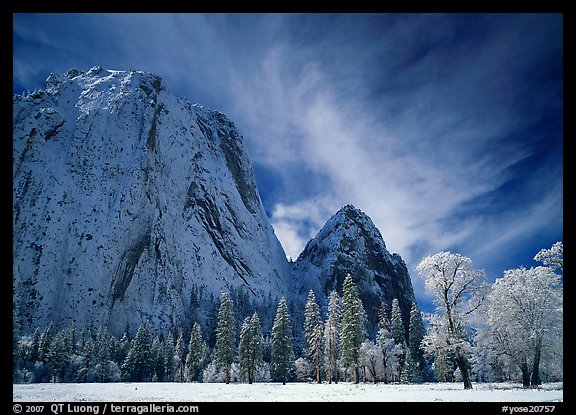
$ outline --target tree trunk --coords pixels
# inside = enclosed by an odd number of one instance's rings
[[[227,367],[225,371],[225,384],[229,384],[229,368]]]
[[[321,368],[320,359],[320,355],[318,352],[316,362],[316,367],[317,383],[321,383]]]
[[[334,373],[334,383],[337,384],[339,379],[339,371],[338,364],[337,360],[335,360]]]
[[[532,371],[531,377],[530,384],[531,387],[536,388],[541,384],[541,380],[539,374],[539,367],[541,355],[541,341],[539,341],[536,347],[536,348],[533,360]]]
[[[358,357],[357,352],[355,349],[353,354],[354,360],[353,373],[354,371],[354,384],[358,384],[359,382],[359,378],[358,361]]]
[[[470,378],[469,367],[468,362],[465,356],[459,355],[458,355],[456,359],[456,362],[461,374],[464,386],[464,389],[472,389],[472,386]]]
[[[522,379],[523,387],[527,389],[530,385],[530,371],[526,359],[524,358],[521,363],[520,365],[520,369],[522,373]]]

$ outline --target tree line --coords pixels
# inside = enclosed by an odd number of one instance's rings
[[[394,299],[390,307],[382,302],[378,314],[378,329],[374,338],[368,338],[366,330],[366,314],[351,274],[345,276],[341,296],[334,290],[325,301],[327,312],[324,320],[315,293],[310,289],[303,313],[303,348],[295,347],[295,330],[286,298],[281,298],[278,302],[271,329],[265,333],[257,310],[247,315],[239,325],[237,310],[230,293],[222,292],[212,331],[207,333],[196,321],[188,332],[168,333],[166,337],[153,334],[149,322],[140,326],[132,338],[127,330],[119,340],[104,327],[94,333],[86,327],[79,332],[74,325],[57,332],[51,324],[43,330],[37,328],[32,336],[19,336],[15,319],[13,326],[13,382],[190,382],[285,382],[294,381],[323,382],[394,382],[413,383],[462,380],[464,388],[472,388],[472,381],[521,381],[525,387],[538,386],[543,380],[562,380],[562,242],[535,256],[544,266],[508,270],[491,286],[485,283],[484,271],[472,269],[470,258],[444,251],[424,258],[416,270],[425,279],[426,287],[435,297],[436,311],[423,316],[414,302],[406,332],[398,300]]]

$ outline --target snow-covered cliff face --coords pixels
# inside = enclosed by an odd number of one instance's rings
[[[155,327],[167,329],[180,325],[190,317],[191,291],[218,294],[224,287],[243,286],[261,299],[271,291],[277,296],[290,292],[290,267],[263,209],[242,137],[224,114],[191,104],[165,90],[160,77],[139,71],[111,71],[96,67],[85,73],[78,70],[49,75],[45,89],[13,98],[13,274],[14,306],[24,332],[52,322],[62,327],[74,320],[79,327],[108,325],[112,332],[119,334],[128,326],[133,330],[148,319]]]
[[[343,281],[347,273],[351,274],[358,287],[360,296],[368,316],[368,331],[373,334],[377,326],[378,318],[377,313],[382,300],[390,309],[393,298],[398,298],[406,329],[408,329],[410,308],[415,300],[413,289],[406,265],[398,253],[390,254],[380,233],[368,216],[351,205],[346,205],[333,215],[318,233],[307,245],[293,265],[294,278],[298,281],[298,290],[302,295],[311,289],[325,297],[335,288],[341,296]]]

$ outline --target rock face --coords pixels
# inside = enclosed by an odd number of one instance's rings
[[[299,281],[298,290],[302,296],[311,288],[317,295],[328,296],[334,288],[341,296],[343,281],[347,273],[351,274],[358,287],[360,296],[368,317],[368,331],[372,336],[376,330],[378,319],[378,308],[383,300],[389,312],[393,298],[398,298],[406,330],[408,329],[410,308],[415,300],[413,289],[406,265],[398,254],[390,254],[380,233],[368,216],[351,205],[346,205],[333,215],[318,233],[306,246],[293,265],[294,278]]]
[[[167,329],[181,324],[190,318],[191,291],[219,293],[222,288],[243,286],[259,299],[270,293],[287,296],[292,288],[289,264],[266,216],[255,183],[253,171],[240,134],[224,114],[191,104],[167,92],[160,77],[139,71],[112,71],[96,67],[85,73],[78,70],[49,75],[45,89],[13,98],[13,305],[24,332],[52,322],[57,326],[64,326],[75,320],[78,327],[107,325],[113,333],[119,334],[128,326],[133,329],[148,320],[156,327]]]

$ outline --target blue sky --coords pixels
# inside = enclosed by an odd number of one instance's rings
[[[421,308],[429,309],[431,301],[414,269],[423,257],[446,249],[466,255],[493,280],[510,268],[534,265],[532,258],[540,250],[563,238],[563,22],[561,14],[15,14],[13,20],[13,90],[17,93],[42,87],[49,73],[100,66],[119,70],[138,69],[159,74],[171,92],[227,114],[244,136],[253,163],[263,203],[288,256],[296,258],[306,243],[340,207],[351,202],[370,216],[380,230],[389,250],[400,254],[407,263]]]

